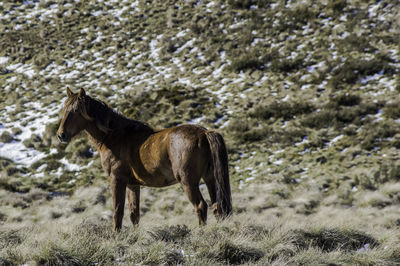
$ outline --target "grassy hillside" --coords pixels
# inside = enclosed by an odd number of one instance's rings
[[[0,263],[90,264],[94,263],[193,264],[361,264],[380,265],[400,263],[400,164],[397,159],[400,146],[400,75],[400,4],[395,1],[336,0],[332,1],[229,0],[201,1],[6,1],[0,3],[0,244]],[[209,213],[210,225],[197,229],[195,216],[179,185],[160,189],[144,188],[141,197],[142,222],[139,228],[131,228],[126,218],[122,234],[111,233],[111,206],[108,180],[101,168],[99,156],[83,134],[66,146],[58,142],[55,136],[67,85],[74,91],[84,87],[88,94],[100,98],[126,116],[146,122],[158,129],[184,123],[196,123],[222,132],[228,147],[235,216],[219,225]]]

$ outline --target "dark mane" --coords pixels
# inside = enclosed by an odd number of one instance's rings
[[[96,99],[86,95],[85,100],[85,106],[88,116],[95,121],[97,126],[103,131],[110,131],[115,133],[120,130],[135,129],[146,129],[153,130],[150,126],[145,123],[125,117],[124,115],[114,110],[101,100]]]
[[[141,130],[146,129],[150,131],[154,131],[148,124],[141,122],[137,120],[127,118],[122,114],[114,110],[110,107],[104,102],[100,100],[94,98],[87,95],[82,99],[77,95],[73,95],[72,97],[68,98],[64,108],[71,108],[72,110],[80,112],[83,117],[90,121],[94,121],[97,127],[102,131],[106,133],[121,134],[122,130],[128,133],[131,130]]]

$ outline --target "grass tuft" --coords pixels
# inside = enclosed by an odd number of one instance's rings
[[[231,243],[232,242],[227,241],[220,244],[218,248],[218,254],[217,256],[220,260],[228,262],[230,264],[241,264],[251,262],[255,262],[262,258],[264,254],[261,250],[245,246],[243,246]]]
[[[313,105],[307,102],[293,101],[295,102],[281,102],[275,101],[269,104],[264,104],[256,106],[250,114],[251,117],[267,120],[273,117],[273,118],[277,119],[281,118],[285,120],[289,120],[297,116],[304,114],[311,113],[315,108]]]
[[[328,8],[333,10],[335,12],[340,12],[345,8],[347,4],[346,1],[348,0],[332,0],[334,1],[329,1],[327,6]]]
[[[335,228],[333,229],[321,229],[313,231],[297,230],[295,233],[295,238],[294,243],[301,249],[306,249],[310,247],[310,246],[315,247],[327,252],[331,252],[338,249],[349,251],[355,251],[363,247],[367,243],[370,247],[374,247],[379,245],[376,239],[375,239],[369,235],[359,231],[347,229],[341,229]]]
[[[183,255],[181,251],[177,250],[172,250],[170,251],[166,251],[163,255],[161,260],[163,261],[165,265],[181,265],[183,264],[185,260]]]
[[[268,0],[227,0],[228,5],[232,6],[233,8],[242,9],[248,9],[252,6],[257,6],[260,8],[265,7],[272,1]]]
[[[236,72],[244,71],[249,69],[253,70],[260,69],[264,66],[264,64],[263,60],[259,58],[256,54],[252,53],[246,53],[238,57],[233,59],[231,64],[228,68],[228,70]]]
[[[162,241],[169,242],[177,243],[183,241],[187,235],[188,236],[190,233],[190,229],[185,225],[174,225],[172,226],[160,227],[148,232],[153,239]]]
[[[4,248],[8,246],[13,245],[21,244],[23,241],[23,239],[18,230],[11,230],[7,231],[0,231],[0,248]]]
[[[5,258],[0,257],[0,265],[7,266],[11,266],[15,264],[12,262],[12,261]]]
[[[85,264],[85,260],[84,262],[81,257],[76,254],[72,253],[67,249],[57,246],[54,244],[49,244],[49,245],[43,248],[42,249],[39,254],[34,255],[33,259],[37,264],[42,265],[63,265],[76,266]]]
[[[349,57],[345,61],[339,68],[335,69],[332,73],[332,77],[329,82],[333,88],[341,88],[345,83],[352,84],[356,83],[359,79],[368,75],[373,75],[379,73],[394,73],[395,69],[391,65],[390,59],[384,56],[376,55],[375,57],[369,60]]]

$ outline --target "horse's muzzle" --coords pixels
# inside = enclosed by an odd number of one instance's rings
[[[57,138],[58,138],[60,142],[64,143],[68,143],[69,141],[69,137],[64,132],[60,134],[57,134]]]

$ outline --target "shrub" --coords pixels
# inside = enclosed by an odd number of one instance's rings
[[[18,135],[22,133],[22,130],[19,128],[12,128],[12,134],[14,135]]]
[[[260,128],[252,128],[245,132],[242,132],[241,136],[241,140],[244,142],[250,142],[259,141],[267,138],[272,135],[272,130],[268,127],[262,127]]]
[[[361,98],[360,96],[346,93],[344,94],[340,94],[332,98],[329,103],[329,106],[332,107],[336,108],[340,106],[354,106],[360,104],[362,99]]]
[[[337,88],[338,84],[345,83],[352,84],[356,82],[359,78],[368,75],[372,75],[378,73],[382,71],[386,73],[394,73],[394,68],[390,65],[387,57],[380,55],[376,55],[373,59],[369,60],[352,58],[351,57],[346,59],[341,66],[334,70],[332,74],[332,77],[329,82],[333,88]]]
[[[46,68],[52,61],[48,54],[45,52],[43,52],[38,54],[33,57],[33,62],[37,70],[41,70]]]
[[[339,40],[338,47],[339,51],[343,53],[348,52],[354,51],[358,51],[363,53],[368,52],[374,52],[377,50],[371,45],[371,41],[368,38],[368,36],[358,36],[354,34],[352,34],[341,40]]]
[[[376,172],[374,176],[378,183],[384,183],[390,181],[396,181],[394,182],[400,181],[400,165],[398,164],[393,163],[391,164],[384,164],[379,166],[379,171]]]
[[[261,59],[256,55],[252,53],[245,53],[245,54],[233,59],[231,64],[228,68],[228,70],[236,72],[244,71],[250,69],[260,69],[264,64],[263,60]]]
[[[259,7],[265,7],[272,1],[266,0],[227,0],[228,5],[232,6],[233,8],[244,9],[248,9],[253,5],[255,5]]]
[[[16,181],[11,179],[12,180],[9,180],[5,178],[0,178],[0,188],[9,191],[14,192],[18,192],[22,193],[30,191],[29,190],[29,188],[23,187],[19,180]]]
[[[311,104],[303,101],[287,102],[281,102],[275,101],[266,105],[260,105],[256,106],[252,112],[250,112],[250,117],[260,118],[264,120],[267,120],[273,117],[274,119],[282,118],[285,120],[293,119],[295,115],[296,116],[309,113],[314,110],[314,106]]]
[[[65,150],[67,153],[67,158],[72,158],[75,160],[82,160],[87,159],[93,157],[93,153],[91,148],[90,143],[86,137],[83,137],[72,140],[72,142],[68,144],[67,148]]]
[[[291,10],[287,10],[287,16],[292,19],[296,22],[301,23],[306,23],[315,18],[317,14],[310,8],[306,5],[308,4],[300,4]]]
[[[400,118],[400,102],[398,101],[394,101],[396,102],[391,102],[387,104],[383,110],[383,113],[385,117],[394,119],[395,120]]]
[[[269,67],[272,71],[277,72],[281,72],[285,73],[297,70],[303,67],[303,58],[298,58],[300,57],[293,59],[286,59],[288,58],[280,59],[275,59],[271,61],[271,65]]]
[[[359,133],[361,137],[362,141],[361,142],[361,148],[365,149],[366,150],[371,150],[375,148],[381,144],[385,141],[385,139],[393,137],[398,131],[398,126],[395,124],[388,122],[384,121],[386,122],[371,123],[362,128],[361,132]]]
[[[0,142],[7,143],[9,143],[13,141],[14,139],[12,135],[7,131],[4,131],[0,136]]]
[[[346,6],[347,5],[346,0],[332,0],[334,1],[329,1],[327,7],[331,9],[336,13],[338,13],[342,11]]]
[[[360,96],[349,94],[341,94],[334,97],[317,112],[315,112],[305,117],[301,121],[302,125],[312,128],[318,129],[332,127],[341,128],[352,123],[359,126],[367,122],[363,120],[366,115],[375,114],[379,111],[383,104],[379,102],[376,103],[372,102],[363,103]]]
[[[331,110],[321,110],[321,111],[314,113],[311,114],[307,116],[301,120],[302,125],[310,128],[314,128],[318,129],[325,128],[332,126],[334,126],[335,118],[335,112]]]
[[[0,156],[0,168],[4,168],[14,163],[13,162],[11,159],[10,159],[3,157]]]
[[[307,130],[301,127],[288,127],[290,128],[286,128],[283,130],[279,130],[275,131],[273,136],[272,137],[272,141],[281,143],[285,145],[290,145],[294,143],[302,141],[307,135],[308,135]]]
[[[43,134],[43,143],[44,145],[50,147],[48,146],[56,147],[60,145],[61,144],[60,143],[56,137],[56,133],[58,128],[61,121],[62,120],[58,120],[58,121],[51,123],[46,124],[45,130]],[[65,145],[61,145],[62,146],[66,145],[64,144]]]

